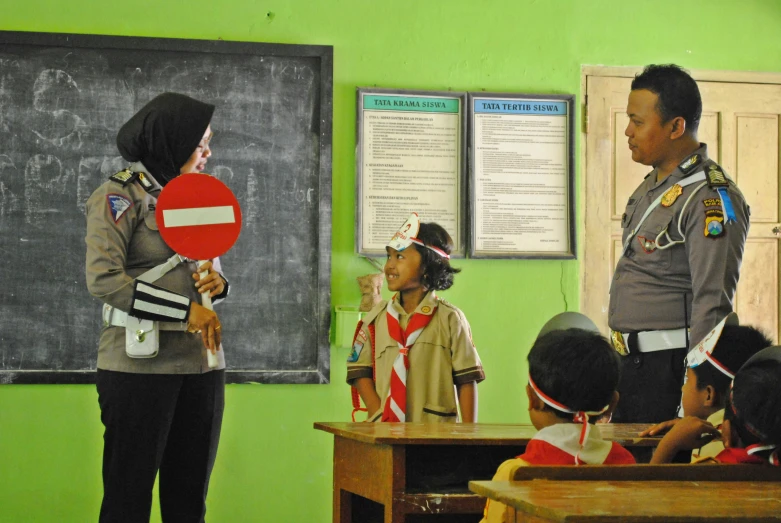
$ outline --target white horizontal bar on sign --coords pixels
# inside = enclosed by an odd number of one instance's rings
[[[233,206],[216,206],[211,207],[165,210],[163,212],[164,225],[169,228],[176,227],[211,225],[218,224],[235,223],[235,218]]]

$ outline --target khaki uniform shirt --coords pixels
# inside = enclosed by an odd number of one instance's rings
[[[109,179],[92,194],[86,205],[87,233],[86,281],[89,292],[96,298],[127,313],[131,308],[135,278],[170,258],[175,253],[164,242],[159,232],[155,217],[155,207],[161,187],[142,164],[136,163],[131,166],[131,171],[144,173],[154,186],[148,194],[137,181],[125,186]],[[125,351],[125,331],[123,327],[105,326],[101,330],[97,363],[99,369],[134,373],[157,374],[197,374],[209,371],[206,352],[200,334],[191,334],[184,331],[159,331],[159,354],[153,358],[130,358]],[[197,262],[191,261],[180,264],[153,284],[200,303],[200,296],[195,289],[192,274],[197,271]],[[114,222],[107,197],[112,194],[122,196],[133,204]],[[223,351],[218,351],[219,369],[225,368]]]
[[[608,324],[613,331],[633,332],[674,329],[690,326],[690,345],[697,343],[731,311],[739,274],[742,257],[749,226],[749,208],[737,187],[731,182],[727,190],[738,222],[723,224],[723,232],[717,236],[706,236],[706,219],[721,214],[721,198],[718,192],[707,184],[696,192],[686,206],[687,199],[704,181],[683,187],[682,193],[669,208],[660,205],[652,211],[632,240],[626,254],[618,261],[611,285]],[[678,182],[716,164],[707,158],[707,146],[703,144],[665,179],[657,183],[655,170],[650,173],[629,199],[622,221],[624,243],[652,202]],[[657,236],[666,228],[672,240],[681,240],[685,234],[685,243],[661,250],[656,243]],[[690,169],[686,169],[687,161],[698,154]],[[659,244],[664,245],[670,240],[662,238]],[[684,318],[684,309],[688,312],[688,318]]]
[[[463,313],[457,308],[436,296],[432,290],[424,298],[413,313],[434,315],[409,352],[410,367],[407,378],[407,400],[406,421],[411,422],[457,422],[457,401],[454,386],[472,382],[479,382],[485,379],[482,365],[472,340],[470,327]],[[369,421],[379,421],[389,393],[391,370],[399,350],[397,342],[391,338],[388,330],[386,306],[387,302],[383,301],[367,314],[356,340],[353,355],[347,366],[347,381],[350,385],[356,379],[362,377],[372,377],[372,347],[368,325],[373,322],[375,326],[376,348],[375,352],[376,374],[375,388],[382,402],[380,409]],[[395,299],[390,304],[398,311],[401,328],[405,329],[411,316],[403,310]]]

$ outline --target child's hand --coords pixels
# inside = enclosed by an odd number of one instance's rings
[[[715,438],[719,438],[721,435],[718,429],[705,420],[691,416],[687,416],[679,420],[672,428],[665,437],[675,442],[677,450],[690,450],[701,447]]]
[[[660,442],[651,460],[651,464],[670,463],[677,452],[684,450],[690,450],[700,447],[709,442],[716,437],[720,436],[718,429],[708,422],[698,418],[689,416],[678,420]]]
[[[682,418],[677,418],[675,419],[656,424],[643,431],[638,434],[642,437],[649,436],[655,436],[660,434],[669,430],[677,424]]]

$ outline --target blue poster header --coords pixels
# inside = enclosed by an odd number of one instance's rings
[[[512,99],[507,100],[499,99],[474,99],[474,113],[481,113],[521,114],[536,115],[567,115],[567,103],[558,101],[542,100],[532,99],[534,100]]]

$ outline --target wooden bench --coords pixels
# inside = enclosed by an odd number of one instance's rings
[[[539,479],[562,481],[566,480],[575,481],[738,481],[751,481],[755,482],[774,481],[781,482],[781,467],[753,465],[707,464],[696,465],[688,464],[675,464],[655,465],[641,464],[639,465],[592,465],[570,466],[520,466],[511,473],[511,480],[516,481]]]
[[[507,508],[506,522],[542,523],[549,522],[586,523],[608,521],[647,523],[761,521],[781,521],[781,485],[776,481],[640,481],[570,480],[566,481],[533,479],[524,481],[470,481],[470,489],[474,492],[505,504]],[[714,467],[691,465],[693,469],[709,469]],[[660,467],[675,467],[679,465],[663,465]],[[647,475],[647,471],[640,471],[640,475]]]

